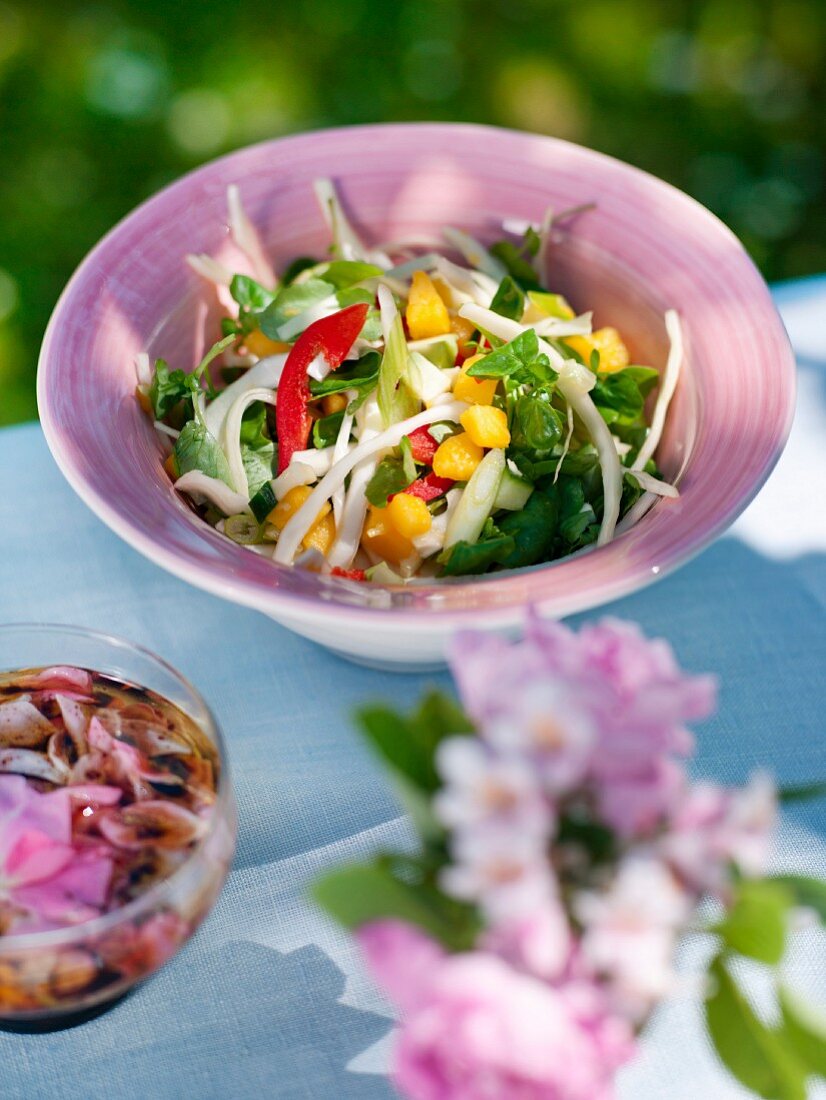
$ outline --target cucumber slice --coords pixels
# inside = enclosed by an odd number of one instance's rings
[[[262,524],[277,503],[277,500],[272,485],[272,481],[265,483],[252,498],[250,501],[250,507],[256,519]]]
[[[494,511],[502,510],[515,511],[521,510],[525,505],[533,492],[534,486],[524,479],[515,475],[506,467],[502,477],[494,504]]]
[[[493,449],[486,454],[468,481],[457,506],[450,519],[445,538],[445,548],[449,547],[460,541],[475,544],[478,540],[486,520],[493,510],[506,464],[504,449]]]
[[[458,351],[458,341],[456,335],[447,334],[414,341],[408,341],[408,352],[418,352],[440,369],[447,369],[454,366]]]

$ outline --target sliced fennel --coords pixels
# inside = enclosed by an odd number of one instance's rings
[[[233,487],[237,493],[244,494],[249,499],[249,492],[246,473],[243,460],[240,440],[241,424],[243,414],[249,406],[258,401],[274,405],[276,400],[272,390],[260,388],[245,391],[234,401],[226,415],[218,441],[222,447],[228,463]]]
[[[388,257],[378,250],[371,250],[366,247],[345,214],[335,188],[331,180],[326,178],[318,178],[313,185],[316,197],[332,235],[334,253],[337,258],[375,263],[384,268],[390,268],[393,264]]]
[[[276,389],[287,358],[287,354],[278,354],[261,359],[251,367],[239,378],[224,389],[204,408],[204,419],[208,430],[214,438],[221,439],[224,421],[233,403],[244,393],[261,388]]]
[[[462,254],[475,271],[481,271],[498,285],[508,273],[503,264],[497,259],[477,240],[465,232],[456,228],[446,227],[443,231],[443,235],[449,244]]]
[[[227,516],[249,512],[249,506],[246,494],[237,493],[220,480],[209,476],[199,470],[192,470],[177,479],[174,484],[175,489],[188,495],[197,501],[205,501],[213,505]]]
[[[471,543],[477,542],[486,521],[493,510],[506,466],[505,450],[493,449],[488,452],[476,468],[468,482],[447,527],[444,546],[448,548],[460,541]]]
[[[217,285],[229,287],[233,278],[233,272],[213,258],[205,254],[186,254],[186,262],[190,268],[207,281]]]
[[[408,360],[408,350],[401,319],[390,291],[382,285],[378,293],[385,347],[379,371],[378,386],[378,404],[384,427],[388,427],[396,421],[414,415],[419,402],[409,387]]]
[[[631,469],[624,469],[624,476],[637,481],[642,489],[648,493],[652,493],[658,496],[673,498],[678,498],[680,494],[676,486],[658,479],[651,475],[641,470]]]
[[[259,235],[244,208],[237,185],[231,184],[227,189],[227,200],[230,231],[237,246],[248,258],[252,266],[254,276],[264,287],[272,288],[277,281],[260,239]]]
[[[682,329],[678,313],[674,310],[668,310],[665,315],[665,324],[670,340],[670,348],[651,420],[650,430],[632,466],[633,469],[642,469],[654,453],[659,443],[665,423],[666,415],[678,381],[683,359],[683,340]]]

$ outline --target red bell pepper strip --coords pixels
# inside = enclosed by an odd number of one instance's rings
[[[331,575],[337,577],[362,582],[366,581],[366,574],[365,570],[359,569],[346,569],[339,567],[334,567],[331,571]]]
[[[367,304],[358,303],[313,323],[301,334],[289,353],[281,375],[276,397],[276,426],[278,441],[278,473],[284,472],[294,453],[307,448],[312,424],[308,404],[311,399],[307,369],[317,356],[322,356],[331,370],[338,368],[352,347],[365,322],[369,308]]]
[[[422,478],[418,479],[405,489],[404,493],[419,498],[426,502],[434,500],[443,495],[455,484],[454,480],[439,477],[431,473]]]
[[[412,456],[415,462],[431,466],[433,458],[439,445],[437,441],[430,433],[427,426],[422,426],[410,433],[408,437],[410,443]]]

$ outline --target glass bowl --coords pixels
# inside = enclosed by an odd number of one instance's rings
[[[199,692],[168,664],[144,648],[112,636],[71,626],[40,624],[0,625],[0,672],[58,665],[75,665],[152,690],[178,707],[194,721],[215,752],[219,767],[217,798],[205,830],[182,865],[172,873],[120,908],[89,921],[53,931],[0,935],[0,1026],[55,1022],[90,1013],[117,999],[166,963],[188,940],[213,907],[227,875],[235,848],[236,816],[223,739],[214,718]]]

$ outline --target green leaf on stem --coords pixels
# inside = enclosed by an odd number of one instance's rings
[[[719,956],[712,961],[709,972],[714,988],[705,1005],[706,1021],[709,1033],[719,1057],[736,1079],[765,1100],[806,1100],[805,1071],[794,1053],[790,1051],[780,1031],[766,1026],[756,1015]]]
[[[786,941],[788,912],[793,904],[792,893],[780,884],[766,880],[744,880],[737,883],[734,903],[723,920],[713,930],[720,935],[727,948],[740,954],[770,965],[776,965],[783,957]]]

